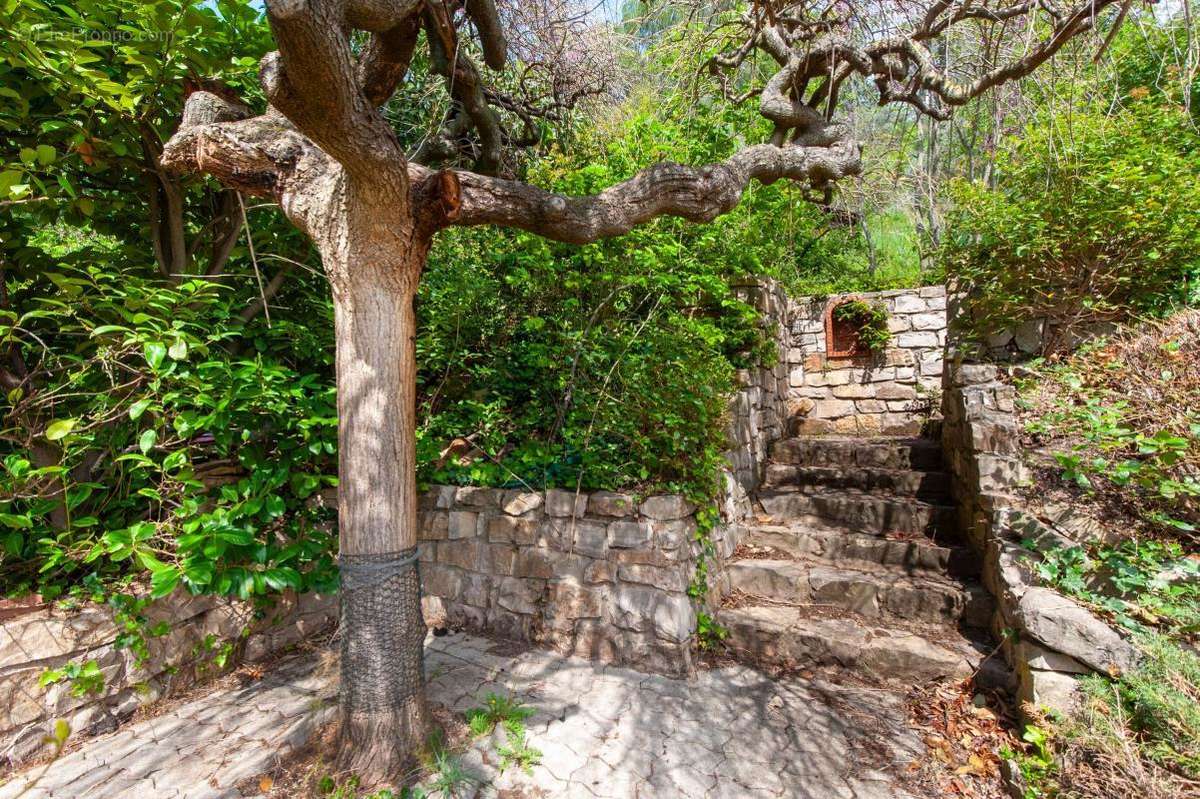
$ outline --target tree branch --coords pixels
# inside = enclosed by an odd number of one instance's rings
[[[357,63],[357,81],[364,95],[375,106],[383,105],[392,95],[407,73],[416,45],[420,28],[420,15],[413,14],[398,25],[382,33],[372,34]]]
[[[364,183],[405,179],[404,156],[394,132],[360,88],[348,38],[349,26],[394,26],[404,19],[393,15],[411,11],[412,4],[399,0],[395,2],[353,3],[345,10],[341,3],[316,0],[267,0],[267,17],[280,50],[263,57],[258,77],[270,104],[292,122],[298,130]]]
[[[659,163],[645,169],[633,177],[592,196],[568,197],[522,183],[456,170],[460,209],[447,219],[447,224],[466,225],[494,224],[523,229],[551,239],[581,245],[626,232],[663,214],[680,217],[695,222],[708,222],[735,207],[752,179],[768,184],[784,178],[819,186],[860,172],[860,147],[844,133],[828,146],[793,146],[755,145],[739,151],[725,161],[702,167],[690,167],[672,163]],[[410,175],[423,168],[413,166]]]

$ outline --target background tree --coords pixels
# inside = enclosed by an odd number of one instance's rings
[[[373,779],[397,773],[424,739],[429,723],[421,682],[422,623],[415,567],[416,526],[414,297],[433,235],[449,225],[505,225],[577,245],[616,235],[664,214],[705,222],[735,206],[750,181],[795,180],[821,196],[833,182],[860,171],[860,146],[848,125],[833,120],[850,78],[865,79],[881,104],[901,103],[937,120],[996,85],[1028,75],[1075,37],[1096,27],[1099,13],[1117,0],[1061,6],[1051,0],[970,4],[939,0],[928,5],[899,3],[860,9],[849,3],[758,2],[736,15],[716,14],[731,47],[713,56],[713,70],[741,70],[754,53],[774,62],[765,81],[740,89],[775,126],[769,142],[746,147],[722,162],[696,168],[662,162],[592,196],[567,197],[503,177],[505,148],[537,138],[537,122],[572,100],[558,93],[501,91],[487,82],[475,56],[494,72],[504,68],[509,56],[504,17],[490,0],[268,0],[267,14],[278,48],[260,63],[260,82],[269,107],[260,115],[221,94],[198,90],[188,98],[180,128],[164,149],[161,163],[170,170],[206,172],[237,191],[272,198],[319,249],[334,301],[337,363],[343,630],[340,765]],[[433,71],[443,77],[450,102],[430,146],[407,153],[382,108],[397,91],[421,42]],[[989,26],[1008,46],[950,69],[938,61],[936,41],[958,26]]]

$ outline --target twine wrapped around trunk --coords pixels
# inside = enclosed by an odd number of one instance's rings
[[[343,674],[354,673],[355,679],[342,679],[342,700],[344,709],[354,713],[398,709],[421,692],[424,680],[423,646],[426,630],[421,611],[417,547],[403,551],[377,554],[344,554],[339,556],[341,617],[341,659]]]

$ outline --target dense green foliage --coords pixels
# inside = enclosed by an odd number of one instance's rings
[[[176,587],[249,596],[328,585],[332,578],[330,512],[316,497],[337,481],[330,306],[314,252],[273,208],[247,205],[209,181],[180,179],[157,170],[156,154],[176,123],[187,87],[211,78],[252,102],[260,102],[253,72],[271,37],[258,8],[235,0],[197,6],[177,0],[143,3],[103,0],[67,7],[34,1],[4,10],[11,35],[0,43],[0,159],[1,344],[5,358],[3,421],[0,432],[0,571],[3,593],[78,591],[99,598],[107,587],[148,578],[156,595]],[[918,281],[918,266],[902,214],[880,219],[878,267],[871,270],[860,230],[835,226],[783,183],[751,190],[741,208],[706,227],[664,219],[622,238],[582,248],[549,243],[529,234],[490,230],[450,230],[436,243],[419,298],[420,477],[429,482],[679,490],[698,498],[711,494],[724,445],[724,411],[738,369],[770,359],[756,314],[731,287],[756,275],[775,276],[799,292],[893,287]],[[593,124],[576,120],[516,168],[532,182],[570,192],[596,191],[659,158],[698,163],[726,156],[764,125],[750,107],[731,110],[715,96],[662,102],[648,90]],[[389,115],[404,138],[419,121],[428,75],[420,62]],[[273,276],[283,281],[264,315],[257,296]],[[222,256],[223,231],[232,231],[233,245]],[[258,257],[251,260],[243,213]]]
[[[953,209],[947,221],[948,234],[941,254],[947,274],[972,293],[975,332],[987,334],[1026,320],[1048,317],[1071,327],[1091,322],[1126,319],[1133,315],[1160,314],[1196,298],[1200,276],[1200,188],[1195,176],[1200,170],[1200,138],[1189,116],[1178,106],[1144,99],[1115,114],[1098,103],[1061,115],[1046,114],[1003,147],[998,168],[1002,176],[995,190],[980,182],[952,184]]]
[[[335,429],[328,335],[330,316],[321,281],[297,278],[281,296],[291,311],[267,326],[261,316],[243,313],[259,291],[243,236],[222,261],[216,230],[247,213],[263,259],[311,260],[307,245],[274,213],[228,205],[234,196],[203,182],[181,183],[156,171],[157,149],[176,123],[186,82],[203,74],[254,97],[256,58],[271,42],[258,10],[238,2],[199,6],[169,0],[150,4],[113,2],[51,6],[32,1],[6,10],[10,35],[0,42],[0,139],[5,162],[0,188],[10,206],[0,220],[0,347],[4,352],[4,411],[0,434],[0,519],[4,594],[36,589],[51,598],[69,586],[102,597],[104,587],[148,572],[156,595],[182,583],[193,589],[247,596],[329,585],[332,579],[328,512],[311,505],[313,493],[333,482]],[[179,260],[164,254],[177,232],[187,254]]]
[[[1187,556],[1179,543],[1129,540],[1115,545],[1096,544],[1049,551],[1033,567],[1041,580],[1109,615],[1122,626],[1136,632],[1159,631],[1175,637],[1195,637],[1200,631],[1200,562]]]
[[[39,391],[12,390],[8,398],[24,418],[37,418],[41,429],[33,435],[16,431],[27,447],[4,457],[6,562],[13,562],[8,590],[31,587],[39,580],[115,576],[131,562],[151,571],[157,592],[167,593],[182,576],[191,589],[248,595],[289,587],[308,588],[312,584],[302,576],[314,562],[330,564],[329,539],[306,500],[332,480],[336,424],[331,386],[314,374],[299,374],[268,352],[237,357],[226,349],[232,333],[214,322],[229,314],[228,302],[211,282],[197,280],[166,288],[129,271],[90,267],[58,272],[59,296],[25,298],[19,280],[10,288],[23,311],[8,332],[32,350],[45,340],[46,351],[26,356],[51,389]],[[204,475],[227,465],[239,466],[236,480],[206,492]],[[291,326],[278,323],[269,335],[287,337]],[[329,584],[328,568],[312,579]]]

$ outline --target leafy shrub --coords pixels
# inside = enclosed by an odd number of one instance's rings
[[[946,223],[948,234],[940,254],[948,277],[971,294],[971,331],[984,336],[1029,319],[1051,318],[1068,330],[1090,323],[1127,319],[1133,315],[1162,314],[1197,298],[1197,281],[1200,276],[1200,217],[1193,210],[1200,206],[1200,137],[1188,115],[1178,106],[1136,100],[1131,107],[1113,115],[1096,108],[1038,120],[1003,148],[998,163],[999,188],[959,181],[950,188],[954,204]]]
[[[6,594],[37,588],[49,598],[86,576],[102,580],[148,570],[154,595],[167,594],[177,586],[245,597],[283,590],[329,586],[333,577],[327,511],[312,507],[310,500],[322,487],[333,485],[336,422],[333,391],[327,372],[303,374],[269,352],[229,353],[231,305],[212,281],[187,281],[173,288],[132,271],[65,264],[35,280],[8,282],[12,310],[0,310],[0,339],[22,362],[27,379],[6,394],[0,479],[0,523],[4,527],[1,563]],[[42,279],[57,287],[47,292]],[[267,335],[287,335],[277,328]]]
[[[725,446],[723,420],[737,369],[769,362],[774,350],[753,307],[738,299],[731,285],[759,274],[783,276],[794,262],[792,235],[783,224],[793,199],[784,186],[755,187],[742,207],[706,226],[664,218],[622,237],[582,247],[560,245],[516,230],[448,230],[435,245],[420,291],[418,353],[423,410],[419,444],[422,478],[436,482],[599,488],[672,489],[699,496],[710,494]],[[700,120],[678,120],[650,106],[633,108],[616,137],[601,129],[582,133],[571,154],[552,153],[530,166],[530,179],[548,188],[569,193],[595,192],[634,173],[650,159],[705,162],[726,156],[735,145],[724,133],[745,116],[740,109],[709,108]],[[472,458],[438,458],[455,439],[468,439],[476,451]]]
[[[1111,617],[1124,627],[1136,631],[1157,630],[1176,638],[1193,638],[1200,633],[1200,560],[1187,556],[1179,543],[1129,540],[1116,545],[1095,544],[1090,547],[1075,547],[1043,553],[1043,559],[1033,566],[1042,581],[1081,600]]]

